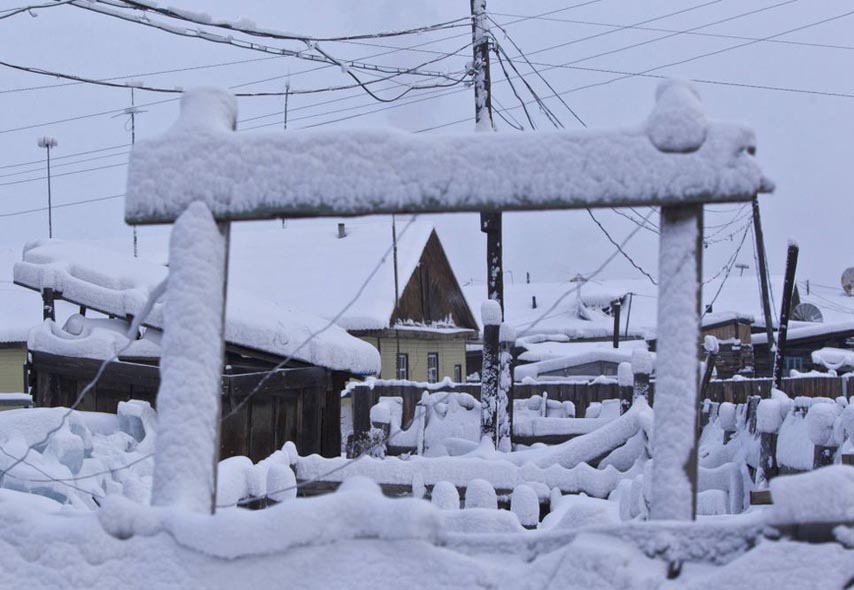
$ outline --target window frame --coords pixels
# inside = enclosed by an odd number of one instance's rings
[[[396,357],[395,378],[398,380],[409,380],[410,371],[409,360],[409,353],[397,353]],[[401,376],[401,371],[402,369],[405,375]],[[403,360],[403,363],[400,361]]]
[[[428,383],[437,383],[439,375],[439,352],[428,352],[427,355],[427,379]],[[434,360],[434,366],[431,366],[431,364]]]

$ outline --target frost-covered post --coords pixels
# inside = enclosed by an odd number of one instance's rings
[[[208,205],[200,201],[190,203],[175,221],[170,241],[170,267],[163,317],[164,328],[160,368],[161,382],[157,397],[158,427],[152,488],[152,504],[178,506],[198,512],[215,512],[221,409],[221,379],[224,356],[224,339],[230,222],[215,222]],[[181,115],[167,134],[167,144],[173,146],[191,138],[218,138],[237,129],[237,100],[225,91],[201,88],[183,94],[181,98]],[[158,174],[164,162],[156,158]]]
[[[501,323],[499,331],[499,377],[497,403],[497,418],[496,449],[505,452],[511,451],[513,400],[513,382],[512,349],[515,343],[515,332],[511,326]]]
[[[698,347],[699,343],[703,208],[702,204],[663,207],[661,213],[661,232],[660,236],[656,382],[654,413],[652,495],[650,514],[653,519],[692,520],[696,514],[698,389],[699,373]]]
[[[481,309],[483,328],[483,357],[481,387],[481,437],[487,437],[494,443],[496,442],[498,398],[500,381],[499,364],[500,346],[499,342],[501,321],[501,308],[495,300],[488,300],[482,303]]]
[[[175,506],[198,512],[212,512],[215,506],[216,464],[218,459],[221,386],[227,252],[227,235],[222,234],[205,203],[195,202],[179,217],[172,230],[169,257],[170,266],[163,317],[162,355],[160,365],[161,382],[157,398],[158,422],[152,490],[152,505]]]
[[[661,206],[659,253],[659,284],[654,419],[651,518],[692,520],[696,514],[698,395],[702,265],[703,203]],[[650,142],[662,152],[685,155],[699,151],[707,141],[709,126],[698,97],[692,87],[676,82],[664,82],[658,88],[656,106],[647,121],[647,132]]]

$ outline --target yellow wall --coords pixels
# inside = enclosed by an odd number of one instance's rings
[[[25,392],[25,387],[23,375],[23,367],[26,361],[26,351],[25,347],[15,348],[0,348],[0,392],[4,393]]]
[[[466,376],[465,339],[438,339],[432,340],[400,337],[400,352],[409,354],[409,379],[415,381],[427,381],[427,363],[428,353],[439,353],[439,371],[438,380],[441,381],[445,377],[454,378],[454,365],[459,364],[462,368],[462,381]],[[363,339],[379,349],[381,354],[382,368],[381,379],[396,379],[396,363],[397,343],[395,338],[385,338],[367,337]]]

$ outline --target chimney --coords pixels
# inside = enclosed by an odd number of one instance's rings
[[[347,233],[346,235],[345,223],[338,223],[338,239],[346,237]]]

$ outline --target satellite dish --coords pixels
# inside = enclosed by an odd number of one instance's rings
[[[792,311],[791,319],[797,321],[819,323],[823,323],[823,315],[819,308],[813,304],[809,303],[799,303]]]
[[[854,267],[848,267],[843,273],[841,279],[841,283],[843,288],[848,295],[854,295]]]

